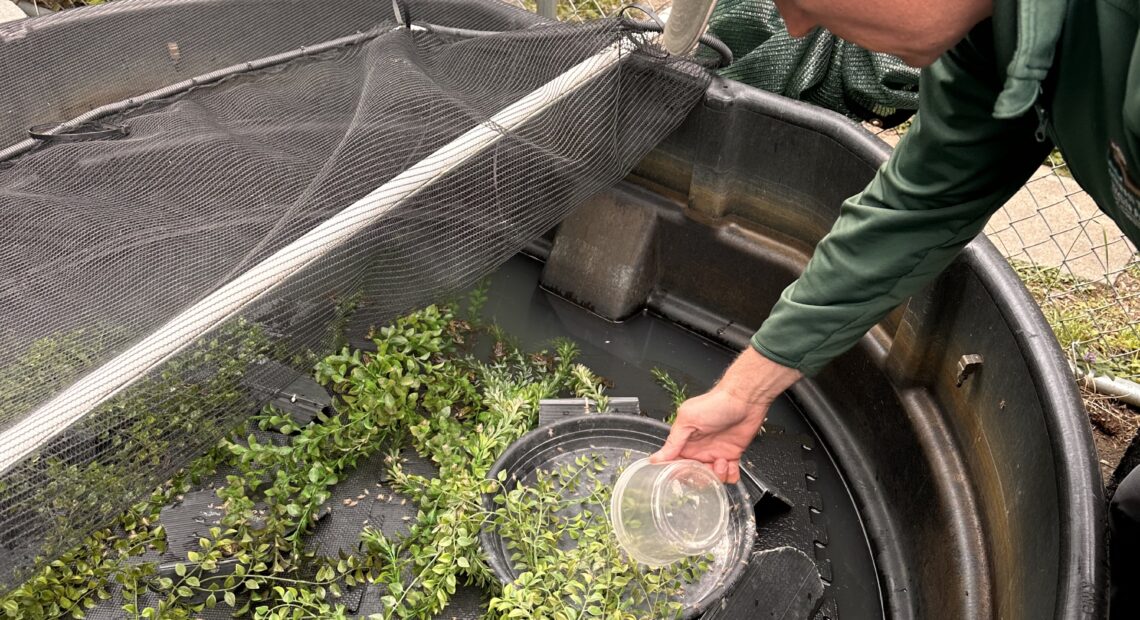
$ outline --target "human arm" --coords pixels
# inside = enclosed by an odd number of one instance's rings
[[[864,191],[846,201],[831,232],[821,241],[801,277],[784,291],[774,310],[753,338],[750,348],[772,363],[747,377],[758,385],[788,387],[789,370],[809,375],[855,344],[876,322],[939,274],[982,229],[988,219],[1024,182],[1043,159],[1051,145],[1034,138],[1037,120],[1032,111],[1021,110],[1013,119],[995,119],[992,112],[1003,82],[993,60],[992,36],[987,29],[973,35],[923,73],[919,115],[894,154]],[[670,452],[658,455],[697,458],[697,452],[687,449],[686,442],[699,433],[729,436],[761,427],[768,406],[734,407],[720,411],[721,401],[703,395],[685,403],[670,438]],[[736,463],[747,444],[738,439],[730,445],[720,443],[714,452],[701,451],[699,461]],[[735,375],[744,354],[724,376]],[[748,392],[750,387],[737,385],[734,390]],[[727,426],[722,416],[734,416]]]
[[[702,395],[686,400],[679,408],[668,439],[662,449],[651,457],[651,461],[659,462],[682,458],[693,459],[711,464],[716,474],[724,481],[733,483],[739,480],[739,458],[758,432],[768,408],[776,397],[803,376],[799,371],[781,366],[761,355],[755,349],[746,348],[729,368],[714,388]]]

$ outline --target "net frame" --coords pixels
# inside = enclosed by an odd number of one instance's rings
[[[667,58],[653,49],[647,37],[615,19],[597,24],[503,33],[503,49],[482,49],[488,59],[519,46],[554,64],[526,67],[551,88],[514,86],[517,98],[499,96],[459,70],[431,66],[433,53],[444,55],[464,37],[410,30],[390,22],[372,30],[252,60],[102,106],[42,131],[44,137],[4,151],[11,165],[0,176],[27,174],[27,166],[53,151],[88,148],[66,140],[84,124],[159,116],[176,106],[249,87],[250,83],[350,56],[388,36],[420,38],[422,44],[406,48],[416,62],[474,90],[474,99],[460,99],[454,117],[469,123],[447,140],[474,168],[468,175],[496,176],[488,187],[457,174],[432,175],[430,167],[384,180],[393,227],[403,227],[409,234],[392,236],[325,199],[315,213],[295,204],[274,217],[296,215],[313,224],[334,213],[343,212],[339,243],[322,252],[292,255],[293,275],[265,279],[262,292],[224,286],[254,265],[265,264],[303,236],[289,238],[277,223],[268,227],[267,238],[248,244],[218,277],[215,292],[190,304],[173,319],[160,320],[144,330],[108,330],[86,323],[72,334],[93,344],[74,358],[63,393],[33,392],[36,408],[6,418],[0,410],[0,541],[10,553],[0,572],[0,588],[12,587],[34,562],[52,557],[143,495],[272,395],[250,392],[245,383],[281,387],[293,377],[274,370],[284,355],[273,341],[298,337],[315,350],[340,340],[349,322],[358,330],[474,281],[548,229],[594,192],[620,179],[648,149],[675,127],[705,91],[710,75],[694,63]],[[455,209],[439,220],[420,207],[449,198],[467,204],[491,190],[491,205],[467,212]],[[190,402],[173,391],[205,400],[222,391],[225,411],[196,410],[164,420],[166,414]],[[537,200],[532,214],[519,209],[517,194],[536,191],[528,183],[552,183],[551,195]],[[396,291],[381,306],[365,307],[395,281],[414,282],[423,290]],[[8,343],[38,343],[36,329],[9,329]],[[357,215],[379,206],[375,195],[351,200]],[[446,149],[436,146],[406,156],[409,165]],[[583,123],[579,134],[553,131],[568,120]],[[62,317],[44,317],[43,330],[55,334]],[[128,132],[124,145],[147,139],[146,131]],[[398,193],[421,206],[396,208]],[[488,23],[482,19],[450,20],[468,26]],[[393,245],[369,254],[379,238]],[[0,290],[13,300],[12,278]],[[17,317],[20,304],[0,304]],[[544,164],[532,161],[536,153],[551,158]],[[152,7],[162,3],[144,0],[133,4]],[[656,92],[638,93],[637,86],[657,88]],[[119,458],[140,444],[142,451]]]

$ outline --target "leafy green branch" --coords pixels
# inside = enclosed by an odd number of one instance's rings
[[[581,504],[608,506],[608,489],[595,478],[602,462],[587,458],[571,468],[541,474],[534,485],[501,486],[505,481],[487,480],[487,473],[504,450],[536,424],[539,400],[570,393],[591,399],[606,410],[606,381],[576,361],[579,348],[563,340],[547,351],[525,353],[498,327],[457,318],[453,306],[427,307],[370,334],[375,351],[342,350],[317,362],[313,376],[334,395],[333,412],[302,428],[280,411],[268,407],[257,423],[289,434],[285,445],[231,436],[121,519],[118,527],[101,531],[0,602],[8,618],[35,618],[69,613],[77,617],[120,586],[124,612],[131,618],[190,618],[207,608],[226,605],[236,614],[261,618],[338,618],[347,616],[343,589],[371,583],[382,590],[383,618],[431,618],[445,609],[460,584],[475,584],[494,594],[487,617],[618,618],[677,616],[677,590],[704,570],[703,560],[650,572],[621,555],[603,510],[581,510]],[[404,535],[390,535],[366,526],[358,552],[321,558],[304,544],[333,488],[362,460],[384,449],[391,488],[418,509]],[[225,515],[168,575],[151,562],[126,561],[148,549],[165,550],[165,536],[157,522],[160,509],[222,464],[233,470],[217,493]],[[494,526],[508,539],[523,572],[515,582],[501,587],[486,562],[479,544],[479,531]],[[242,324],[244,348],[207,347],[215,356],[239,358],[216,387],[237,400],[240,375],[254,355],[267,355],[255,325]],[[432,461],[440,473],[430,478],[405,471],[401,455],[409,448]],[[493,337],[491,360],[478,360],[468,352],[478,337]],[[93,469],[72,482],[110,485]],[[501,502],[493,512],[484,509],[483,494],[498,491]],[[143,593],[159,597],[156,604],[142,605]],[[570,503],[564,493],[583,491]]]

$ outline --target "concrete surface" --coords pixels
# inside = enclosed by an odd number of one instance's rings
[[[1111,219],[1100,210],[1088,194],[1070,177],[1043,166],[1020,191],[1007,202],[991,219],[986,229],[987,236],[1008,258],[1019,259],[1041,265],[1062,267],[1064,271],[1088,280],[1113,284],[1116,275],[1134,259],[1135,249]]]
[[[14,3],[7,0],[0,0],[0,23],[18,20],[26,17],[25,12]]]

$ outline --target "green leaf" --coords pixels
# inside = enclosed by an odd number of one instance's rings
[[[226,604],[232,607],[236,605],[236,597],[233,591],[226,591],[223,598]]]

